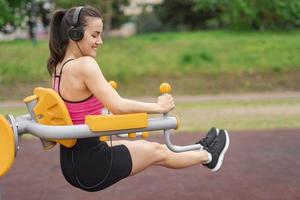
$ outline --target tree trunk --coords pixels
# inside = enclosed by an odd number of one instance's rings
[[[111,29],[112,27],[112,23],[113,9],[112,7],[113,1],[109,0],[106,0],[105,3],[105,7],[104,22],[104,30],[107,34]]]

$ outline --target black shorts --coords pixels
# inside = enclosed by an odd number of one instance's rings
[[[78,139],[76,145],[71,148],[67,148],[63,146],[60,146],[60,155],[61,169],[64,176],[67,181],[72,185],[86,191],[92,192],[101,190],[106,188],[126,177],[130,175],[132,168],[132,163],[131,156],[129,151],[125,145],[119,145],[111,147],[105,142],[101,142],[96,138],[90,138]]]

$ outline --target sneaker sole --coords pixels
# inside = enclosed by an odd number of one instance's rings
[[[211,169],[211,171],[215,172],[219,170],[220,169],[223,162],[224,156],[225,154],[228,149],[230,142],[229,136],[226,130],[224,130],[226,137],[226,143],[224,148],[221,153],[219,157],[219,159],[215,168]]]

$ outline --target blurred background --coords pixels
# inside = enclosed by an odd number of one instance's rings
[[[48,45],[48,35],[49,23],[54,10],[89,4],[101,10],[104,23],[103,45],[98,51],[97,60],[107,80],[117,81],[119,95],[135,99],[154,102],[159,94],[159,85],[163,82],[170,82],[177,107],[171,114],[180,116],[180,126],[173,136],[175,144],[195,142],[213,126],[226,129],[230,132],[231,144],[224,166],[219,174],[213,174],[196,166],[185,170],[170,170],[154,167],[138,175],[127,179],[99,193],[88,194],[68,185],[60,171],[58,147],[45,153],[37,139],[27,135],[22,136],[18,157],[10,172],[4,177],[0,177],[0,199],[86,199],[176,199],[180,198],[187,199],[248,199],[300,199],[300,178],[299,174],[300,160],[295,158],[299,157],[300,107],[300,0],[58,0],[0,0],[0,115],[11,114],[15,116],[27,113],[22,99],[32,94],[33,89],[38,86],[51,87],[50,80],[46,65],[49,54]],[[149,141],[165,142],[160,135],[150,135]]]
[[[53,11],[60,8],[67,9],[74,6],[91,5],[101,10],[104,21],[104,45],[100,48],[96,58],[107,80],[115,80],[119,85],[118,90],[121,95],[149,101],[158,94],[158,87],[161,82],[169,82],[173,88],[172,92],[177,103],[177,111],[183,120],[182,130],[206,130],[213,125],[234,129],[299,128],[300,108],[300,33],[300,0],[277,0],[273,1],[257,0],[74,0],[0,0],[0,93],[0,113],[21,113],[25,111],[22,104],[18,104],[24,97],[30,95],[34,87],[41,86],[50,87],[50,77],[46,69],[46,64],[49,53],[48,46],[48,28]]]

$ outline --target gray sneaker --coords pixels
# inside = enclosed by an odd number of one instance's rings
[[[200,144],[204,147],[209,147],[216,138],[217,137],[219,133],[219,129],[214,127],[210,129],[205,138],[202,139],[195,144]]]
[[[219,134],[209,147],[205,147],[204,149],[210,153],[211,153],[212,157],[212,161],[210,163],[204,164],[202,164],[210,169],[210,170],[215,172],[219,170],[220,169],[223,162],[224,156],[226,152],[228,149],[230,141],[229,136],[226,130],[220,130]]]

